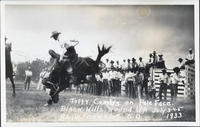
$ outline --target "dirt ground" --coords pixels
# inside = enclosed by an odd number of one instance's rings
[[[31,84],[30,90],[28,91],[23,90],[23,82],[16,82],[16,96],[14,99],[12,96],[12,89],[10,84],[8,81],[6,91],[6,95],[7,103],[6,101],[7,111],[6,110],[7,118],[7,122],[69,122],[74,121],[78,122],[89,121],[96,121],[101,122],[108,121],[112,122],[117,121],[154,121],[195,121],[195,114],[194,101],[189,99],[180,100],[175,103],[167,102],[159,102],[156,100],[148,100],[150,101],[142,100],[138,100],[130,99],[126,97],[118,97],[98,96],[87,94],[82,94],[74,92],[67,91],[60,93],[60,101],[56,104],[49,106],[45,107],[44,105],[49,98],[48,94],[44,91],[36,90],[36,84]]]

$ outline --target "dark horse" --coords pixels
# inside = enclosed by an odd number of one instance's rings
[[[6,61],[5,60],[6,69],[6,79],[9,78],[12,84],[13,92],[13,97],[15,97],[15,85],[13,77],[14,76],[13,73],[13,69],[11,59],[11,54],[10,53],[12,49],[12,47],[11,43],[6,43],[5,51],[5,55]]]
[[[109,52],[111,48],[111,46],[106,48],[103,44],[102,48],[100,48],[98,44],[98,54],[96,60],[94,60],[88,57],[78,57],[73,61],[71,61],[71,63],[73,67],[73,75],[75,79],[75,83],[74,81],[75,86],[76,86],[82,83],[86,82],[86,77],[87,75],[91,75],[94,82],[95,80],[95,74],[99,72],[100,68],[99,66],[101,58]],[[44,79],[43,83],[46,87],[50,89],[50,94],[51,98],[48,100],[48,104],[52,104],[52,102],[57,103],[59,99],[59,92],[60,92],[70,86],[69,82],[69,78],[67,77],[67,73],[64,69],[62,64],[60,63],[58,64],[61,64],[59,69],[59,67],[58,66],[57,70],[54,75],[51,79],[53,80],[49,81],[48,80],[47,78],[46,82]]]

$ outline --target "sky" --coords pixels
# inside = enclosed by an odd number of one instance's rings
[[[158,54],[163,54],[168,69],[178,65],[177,59],[180,57],[185,58],[189,48],[194,49],[194,10],[193,6],[187,5],[176,5],[164,6],[160,5],[148,6],[124,5],[114,5],[116,6],[108,5],[61,5],[63,6],[55,5],[48,6],[42,5],[7,5],[5,9],[5,24],[7,40],[12,43],[12,61],[15,63],[26,61],[31,61],[37,58],[47,60],[49,60],[48,50],[53,48],[57,43],[50,38],[52,31],[56,30],[62,33],[64,37],[68,40],[74,39],[80,42],[76,47],[77,53],[83,57],[88,56],[96,60],[97,52],[97,44],[104,44],[107,46],[112,46],[111,52],[103,57],[103,61],[107,58],[114,60],[121,60],[134,57],[138,60],[139,57],[143,57],[144,62],[148,61],[149,54],[155,50]]]

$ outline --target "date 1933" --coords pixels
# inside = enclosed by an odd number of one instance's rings
[[[179,119],[183,117],[183,116],[182,112],[170,112],[172,113],[167,113],[166,115],[166,119],[172,119],[170,120],[175,119]]]

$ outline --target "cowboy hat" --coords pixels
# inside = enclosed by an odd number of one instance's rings
[[[60,34],[61,34],[61,33],[57,31],[53,31],[51,37],[49,38],[51,38]]]
[[[189,48],[189,51],[192,51],[192,48]]]
[[[161,71],[166,73],[166,69],[164,69]]]
[[[183,61],[183,59],[181,58],[179,58],[178,61]]]
[[[112,61],[111,59],[110,63],[114,63],[113,59]]]
[[[178,67],[176,67],[172,69],[174,70],[172,71],[176,72],[180,72],[180,68]]]
[[[137,60],[133,57],[132,60],[133,61]]]

